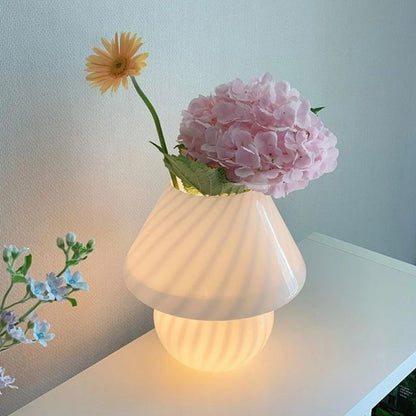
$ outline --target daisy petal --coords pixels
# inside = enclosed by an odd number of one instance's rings
[[[90,86],[94,88],[99,87],[102,94],[111,89],[112,92],[116,92],[121,85],[127,89],[128,85],[127,77],[139,75],[141,71],[146,65],[145,61],[148,56],[148,53],[137,54],[137,52],[143,44],[138,36],[129,32],[122,32],[121,34],[117,33],[111,41],[104,38],[100,39],[104,48],[93,47],[95,54],[88,56],[85,69],[88,73],[86,79],[90,82]]]

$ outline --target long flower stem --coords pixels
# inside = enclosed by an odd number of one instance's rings
[[[151,114],[154,121],[159,139],[160,145],[164,152],[168,155],[168,149],[164,137],[162,129],[158,115],[155,109],[150,101],[138,84],[135,78],[131,75],[131,79],[135,89],[147,107]],[[176,176],[171,173],[170,174],[173,184],[176,189],[178,189],[178,185]]]

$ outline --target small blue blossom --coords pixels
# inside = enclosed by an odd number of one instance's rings
[[[61,301],[64,300],[70,289],[67,287],[61,285],[65,282],[63,277],[58,277],[53,273],[51,272],[47,274],[47,283],[50,287],[50,291],[54,297],[57,301]]]
[[[51,341],[55,336],[56,335],[52,333],[48,333],[50,329],[50,324],[45,320],[41,320],[34,323],[33,333],[35,340],[37,340],[42,346],[47,347],[47,342]]]
[[[5,375],[5,369],[2,367],[0,367],[0,389],[7,388],[17,389],[18,387],[11,384],[15,382],[15,378],[11,377],[12,376]],[[1,391],[0,394],[2,394]]]
[[[30,277],[28,277],[28,281],[30,282],[30,286],[32,294],[40,300],[45,301],[54,300],[55,296],[51,293],[51,289],[48,284],[42,281],[37,281],[33,279]]]
[[[81,290],[88,291],[89,289],[88,283],[83,280],[81,274],[81,272],[77,271],[75,273],[71,275],[71,272],[69,268],[67,268],[64,274],[64,278],[67,284],[71,286],[72,288]]]
[[[18,321],[13,311],[4,311],[0,314],[0,318],[4,323],[8,324],[12,324],[12,325],[18,322]]]
[[[16,326],[12,324],[8,324],[6,329],[8,334],[13,338],[21,343],[30,343],[31,341],[25,337],[25,335],[21,327],[16,327]]]

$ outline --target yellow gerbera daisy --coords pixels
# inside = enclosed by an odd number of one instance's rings
[[[145,60],[148,56],[148,53],[144,53],[135,55],[138,50],[143,44],[136,34],[130,35],[130,33],[122,32],[119,40],[118,33],[115,34],[115,38],[110,42],[106,39],[102,37],[102,43],[105,49],[94,47],[93,50],[96,54],[87,57],[86,70],[90,73],[85,77],[91,83],[91,87],[99,87],[102,94],[106,92],[110,87],[114,93],[119,88],[121,81],[126,89],[128,88],[128,82],[127,77],[132,76],[139,75],[141,71],[146,65]]]

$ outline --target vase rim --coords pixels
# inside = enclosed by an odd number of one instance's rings
[[[174,187],[172,181],[169,181],[168,189],[169,188],[176,192],[180,192],[187,195],[199,197],[219,198],[228,197],[236,197],[249,194],[261,194],[265,195],[263,193],[248,189],[245,192],[232,194],[208,195],[205,195],[201,193],[195,193],[187,192],[184,187],[181,180],[178,177],[178,184],[179,188]]]

